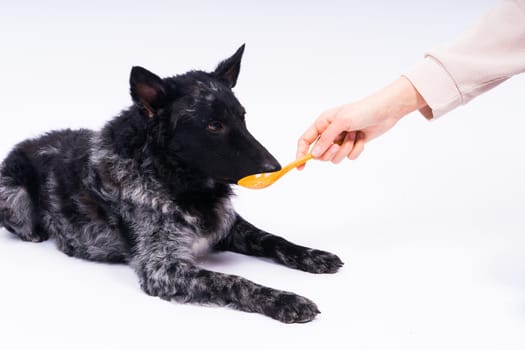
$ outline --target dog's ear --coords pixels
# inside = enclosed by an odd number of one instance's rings
[[[230,88],[233,88],[236,84],[238,76],[240,71],[240,67],[241,61],[245,46],[244,43],[231,57],[221,62],[217,67],[213,74],[219,78],[225,81]]]
[[[130,91],[133,101],[143,107],[149,117],[153,117],[156,113],[157,109],[161,106],[166,94],[164,82],[161,78],[149,71],[139,66],[133,66],[130,75]]]

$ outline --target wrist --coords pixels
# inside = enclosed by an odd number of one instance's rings
[[[400,77],[378,93],[382,95],[383,107],[384,118],[394,119],[396,122],[406,115],[412,112],[422,108],[427,105],[423,98],[409,80],[404,77]]]

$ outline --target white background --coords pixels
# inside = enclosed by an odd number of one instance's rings
[[[336,165],[312,161],[303,173],[292,172],[272,187],[261,191],[237,189],[236,209],[254,224],[299,243],[335,252],[347,263],[336,275],[314,275],[296,271],[263,260],[226,253],[208,256],[202,264],[210,269],[241,275],[263,284],[305,295],[316,302],[323,313],[310,324],[285,325],[260,315],[221,308],[174,304],[144,295],[133,272],[127,266],[91,263],[67,257],[55,249],[52,242],[30,244],[19,241],[4,230],[0,231],[0,349],[81,349],[190,348],[309,349],[317,348],[354,349],[525,349],[525,173],[524,108],[525,76],[519,76],[432,123],[416,113],[405,118],[387,135],[369,144],[359,160]],[[243,42],[247,44],[236,94],[247,110],[249,130],[284,164],[294,158],[297,138],[323,109],[361,98],[393,80],[422,58],[424,51],[454,38],[494,5],[495,1],[303,1],[289,2],[165,1],[0,1],[0,155],[2,159],[16,142],[54,128],[99,127],[129,104],[128,76],[131,65],[141,65],[164,77],[194,69],[211,70],[222,59],[232,54]]]

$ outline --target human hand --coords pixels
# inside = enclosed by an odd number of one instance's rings
[[[296,157],[300,158],[307,153],[311,145],[315,142],[312,152],[314,158],[335,163],[339,163],[346,157],[353,160],[357,158],[364,149],[365,143],[384,133],[394,126],[403,116],[426,105],[425,101],[413,86],[408,79],[401,77],[383,89],[359,101],[333,108],[323,112],[299,139]]]

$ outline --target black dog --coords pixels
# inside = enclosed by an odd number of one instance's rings
[[[0,175],[0,224],[23,240],[39,242],[53,237],[59,249],[68,255],[90,260],[129,263],[138,274],[142,288],[148,294],[170,300],[227,305],[245,311],[262,313],[283,322],[306,322],[312,320],[319,311],[314,303],[304,297],[258,285],[243,278],[205,270],[194,265],[195,257],[209,249],[233,251],[244,254],[271,258],[285,265],[313,273],[334,273],[343,263],[333,254],[299,246],[256,228],[237,215],[230,203],[231,185],[246,175],[278,170],[280,166],[274,158],[246,129],[243,108],[231,91],[237,81],[244,45],[233,56],[220,63],[214,72],[193,71],[174,77],[162,79],[141,67],[134,67],[131,72],[130,83],[133,105],[107,124],[101,131],[79,130],[53,131],[37,139],[24,141],[15,147],[2,164]]]

